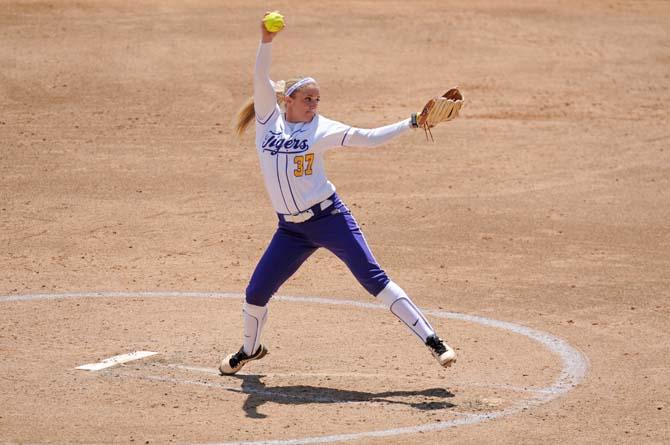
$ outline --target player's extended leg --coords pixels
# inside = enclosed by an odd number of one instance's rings
[[[311,243],[302,235],[280,227],[275,234],[268,247],[257,265],[246,290],[246,297],[243,305],[244,333],[243,345],[237,353],[230,354],[222,360],[219,369],[222,374],[227,375],[235,374],[249,361],[261,359],[267,354],[267,348],[260,343],[261,334],[268,315],[267,303],[273,295],[286,280],[292,276],[303,263],[318,247]]]
[[[357,279],[371,294],[378,297],[390,310],[399,319],[430,349],[432,354],[442,366],[447,367],[456,361],[456,354],[448,344],[439,338],[430,324],[420,310],[400,287],[389,279],[385,272],[380,267],[372,254],[363,234],[353,216],[348,211],[318,221],[323,226],[318,228],[318,233],[323,234],[317,238],[320,245],[327,248],[340,258],[346,264]]]
[[[445,342],[438,337],[435,331],[419,309],[401,288],[391,280],[388,284],[377,296],[382,303],[414,333],[419,337],[426,346],[428,346],[436,360],[444,367],[450,367],[456,360],[456,355],[454,350]]]

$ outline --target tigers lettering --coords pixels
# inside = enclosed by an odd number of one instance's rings
[[[284,138],[282,132],[269,131],[266,136],[261,145],[264,151],[270,152],[271,155],[275,155],[279,153],[284,154],[295,154],[302,153],[310,149],[308,139],[300,139],[289,137],[288,139]]]

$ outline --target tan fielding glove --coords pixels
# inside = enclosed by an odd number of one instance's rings
[[[463,97],[458,89],[452,88],[446,92],[443,96],[430,99],[425,105],[420,113],[412,115],[412,122],[413,126],[423,128],[426,133],[426,139],[430,134],[430,139],[434,141],[430,129],[439,123],[449,121],[456,118],[463,104]]]

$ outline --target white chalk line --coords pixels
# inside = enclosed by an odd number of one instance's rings
[[[292,372],[290,373],[263,373],[263,376],[271,378],[282,377],[290,378],[295,377],[314,377],[318,378],[335,377],[341,377],[345,378],[350,377],[359,379],[364,378],[377,379],[381,377],[394,377],[394,375],[388,374],[377,374],[357,373],[351,372],[347,373],[339,372],[328,373],[324,372],[320,373],[308,372],[310,373],[302,373]],[[219,370],[215,368],[200,367],[178,364],[166,364],[156,363],[151,365],[154,366],[164,367],[207,374],[213,374],[220,376]],[[239,372],[235,375],[246,375],[245,373]]]
[[[509,408],[493,412],[466,414],[461,418],[445,421],[400,428],[343,434],[292,439],[211,443],[207,445],[297,445],[349,441],[367,438],[387,437],[410,434],[433,432],[464,425],[470,425],[515,414],[538,405],[546,403],[566,393],[583,381],[588,367],[588,362],[584,355],[563,340],[547,333],[516,324],[478,316],[445,311],[426,310],[423,312],[436,317],[465,321],[508,331],[525,336],[539,343],[547,349],[561,358],[562,366],[561,372],[553,384],[540,389],[534,398],[524,399]],[[14,295],[0,296],[0,302],[51,300],[70,298],[125,298],[163,298],[167,297],[184,298],[216,298],[241,299],[243,294],[211,292],[79,292],[75,293]],[[274,301],[282,301],[336,305],[345,305],[370,309],[385,309],[384,305],[347,300],[339,300],[314,297],[275,296]]]
[[[377,379],[382,378],[397,378],[399,375],[389,374],[376,374],[356,373],[352,372],[348,373],[335,372],[331,373],[263,373],[261,377],[274,378],[295,378],[299,379],[306,378],[355,378],[359,380],[362,378]],[[528,393],[547,394],[545,389],[531,386],[523,387],[505,384],[491,384],[474,382],[454,381],[452,383],[459,386],[470,386],[494,389],[507,390],[513,392]],[[221,376],[219,370],[215,368],[200,367],[177,364],[170,364],[152,363],[150,367],[161,367],[211,375]],[[429,383],[434,381],[434,379],[425,379],[425,383]],[[237,376],[248,375],[244,373],[236,373]],[[179,382],[176,378],[174,382]]]
[[[397,378],[398,374],[370,373],[344,372],[289,372],[285,373],[269,372],[264,372],[261,377],[276,378],[301,378],[305,377],[310,378],[349,378],[364,379]],[[182,370],[208,374],[214,374],[220,377],[220,373],[217,368],[199,367],[179,364],[177,363],[169,364],[155,363],[151,365],[156,366]],[[257,375],[255,374],[249,374],[242,372],[238,372],[236,376],[247,375]]]

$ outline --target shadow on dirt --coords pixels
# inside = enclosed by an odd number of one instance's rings
[[[301,385],[268,387],[261,380],[265,375],[237,375],[233,377],[242,380],[241,392],[249,395],[243,406],[247,417],[254,418],[264,418],[268,416],[258,412],[258,407],[267,402],[294,405],[317,403],[352,403],[361,402],[405,405],[420,410],[437,410],[451,408],[456,406],[443,399],[453,398],[454,394],[443,388],[434,388],[422,390],[371,392],[347,390],[317,386]],[[420,401],[398,400],[402,398],[417,399],[425,399]],[[424,400],[427,398],[439,399],[431,401]]]

